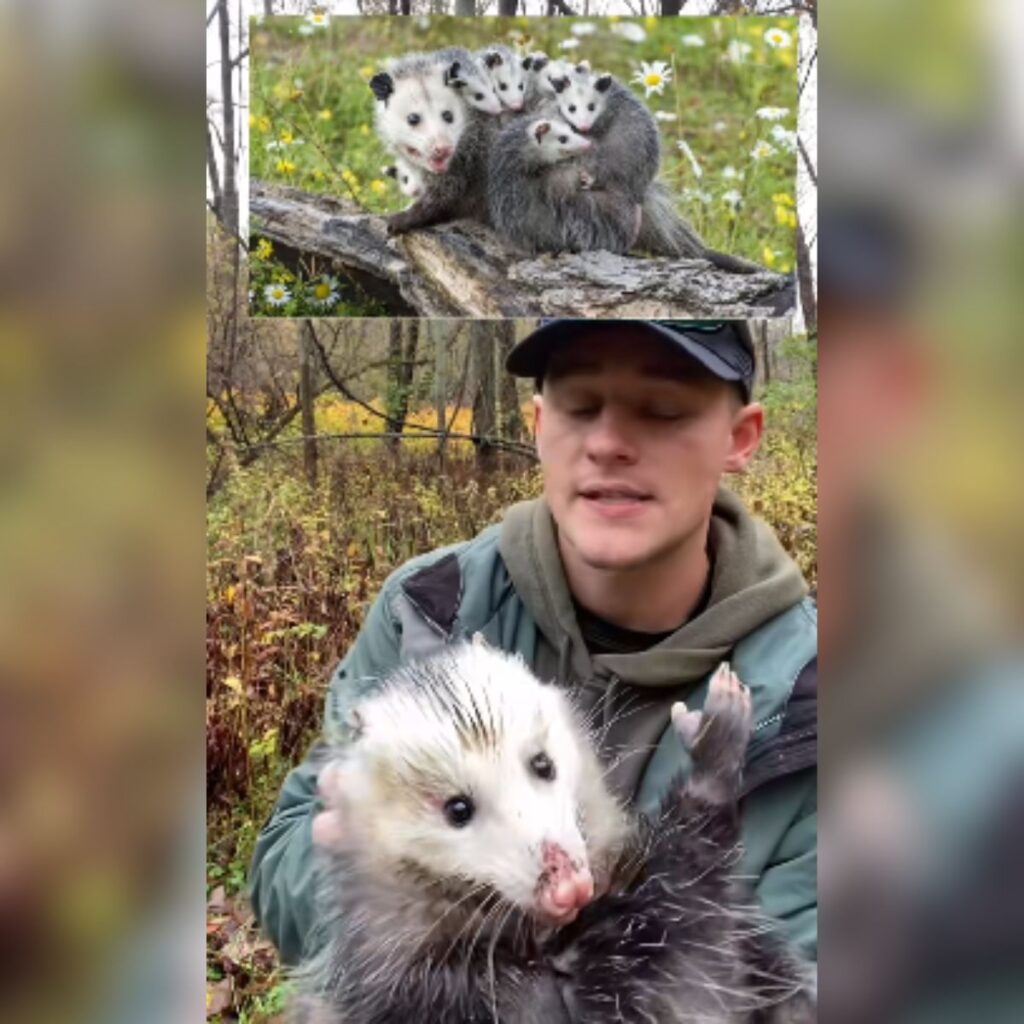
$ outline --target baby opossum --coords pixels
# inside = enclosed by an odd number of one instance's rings
[[[676,211],[667,190],[655,181],[660,159],[660,134],[650,111],[631,91],[608,74],[595,74],[586,63],[580,63],[564,76],[552,80],[560,116],[596,143],[585,161],[596,187],[614,191],[623,190],[642,206],[642,216],[635,242],[637,248],[655,255],[702,258],[730,272],[748,273],[764,269],[754,263],[708,248],[694,229]]]
[[[416,200],[422,194],[424,186],[424,172],[401,157],[396,155],[394,164],[382,168],[382,172],[387,176],[394,178],[398,185],[399,191],[404,195]]]
[[[532,111],[543,105],[554,101],[557,94],[552,82],[557,79],[565,77],[571,72],[572,65],[562,60],[552,60],[540,50],[529,55],[523,63],[526,73],[525,110]],[[582,62],[585,66],[589,67],[588,62]]]
[[[391,62],[368,82],[376,98],[376,128],[384,144],[424,173],[423,192],[408,209],[387,218],[388,232],[394,234],[461,217],[472,217],[486,223],[486,163],[493,118],[469,109],[444,78],[451,67],[429,55],[411,55]]]
[[[455,89],[465,102],[472,108],[488,115],[496,115],[501,112],[502,106],[488,71],[481,61],[464,48],[451,47],[435,52],[433,56],[444,68],[444,83]]]
[[[488,203],[492,226],[505,240],[528,252],[586,251],[600,249],[623,253],[628,251],[637,236],[640,219],[640,207],[623,194],[593,188],[593,179],[579,159],[591,149],[593,143],[560,120],[522,116],[502,131],[493,144],[488,167]]]
[[[797,963],[771,933],[732,873],[738,856],[737,783],[751,727],[749,693],[725,665],[716,673],[702,712],[674,705],[672,720],[694,763],[690,778],[675,786],[657,821],[633,821],[606,789],[596,756],[564,693],[533,678],[523,662],[480,644],[461,644],[427,661],[397,669],[354,713],[352,741],[337,750],[319,779],[325,809],[313,822],[313,836],[322,851],[324,951],[304,967],[299,1020],[311,1024],[614,1024],[692,1024],[807,1024],[816,1014]]]
[[[523,111],[525,102],[527,58],[521,57],[508,47],[503,45],[493,45],[483,50],[477,55],[487,70],[503,107],[514,112]]]

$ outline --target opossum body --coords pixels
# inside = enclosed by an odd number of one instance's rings
[[[446,65],[429,54],[408,56],[390,63],[385,70],[374,75],[369,84],[376,98],[376,128],[383,142],[395,153],[424,172],[423,192],[410,208],[388,218],[388,232],[394,234],[462,217],[473,217],[486,223],[486,158],[492,127],[490,117],[468,109],[453,87],[445,83]]]
[[[387,1022],[550,1024],[804,1022],[816,1019],[796,962],[771,937],[731,874],[739,852],[735,792],[750,728],[750,696],[725,666],[715,677],[702,713],[676,704],[672,719],[695,764],[688,782],[675,787],[657,822],[632,822],[609,793],[590,743],[562,692],[538,682],[521,661],[476,644],[457,646],[432,659],[400,669],[356,710],[353,738],[320,775],[325,809],[314,823],[314,837],[322,847],[324,951],[303,970],[299,1020],[312,1024],[383,1024]]]
[[[453,47],[434,52],[433,57],[443,68],[443,77],[445,84],[454,89],[468,106],[484,114],[496,115],[501,112],[502,106],[488,71],[479,59],[463,48]]]
[[[621,253],[627,252],[636,238],[640,217],[639,207],[626,195],[597,188],[584,163],[593,144],[562,121],[525,115],[504,128],[492,146],[488,174],[488,206],[493,227],[508,242],[530,253],[603,249]]]

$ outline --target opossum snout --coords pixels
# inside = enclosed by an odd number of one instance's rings
[[[449,162],[454,151],[454,147],[443,145],[432,147],[429,157],[429,162],[431,169],[437,173],[441,173],[446,169]]]
[[[594,881],[588,866],[572,859],[560,845],[546,841],[542,848],[543,868],[536,895],[536,907],[540,914],[559,926],[573,921],[581,908],[592,900],[594,895]]]

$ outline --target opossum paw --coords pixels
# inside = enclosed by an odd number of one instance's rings
[[[595,183],[595,179],[591,174],[586,171],[581,170],[579,174],[579,182],[581,190],[591,190]]]
[[[752,709],[749,690],[731,670],[728,663],[722,663],[713,675],[698,726],[694,731],[694,738],[689,749],[693,758],[695,775],[715,776],[723,780],[737,776],[742,765],[751,731]],[[692,723],[687,723],[688,728],[693,729]]]
[[[671,717],[673,725],[687,751],[691,751],[696,742],[703,719],[703,714],[699,711],[690,711],[685,703],[680,701],[673,704],[671,710]]]

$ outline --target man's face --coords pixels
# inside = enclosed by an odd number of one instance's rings
[[[571,342],[553,355],[536,410],[537,444],[543,471],[546,497],[559,530],[564,556],[593,568],[612,570],[636,569],[689,549],[695,536],[703,539],[721,473],[742,469],[756,450],[764,420],[759,405],[742,406],[734,389],[664,343],[624,328],[610,327]]]

